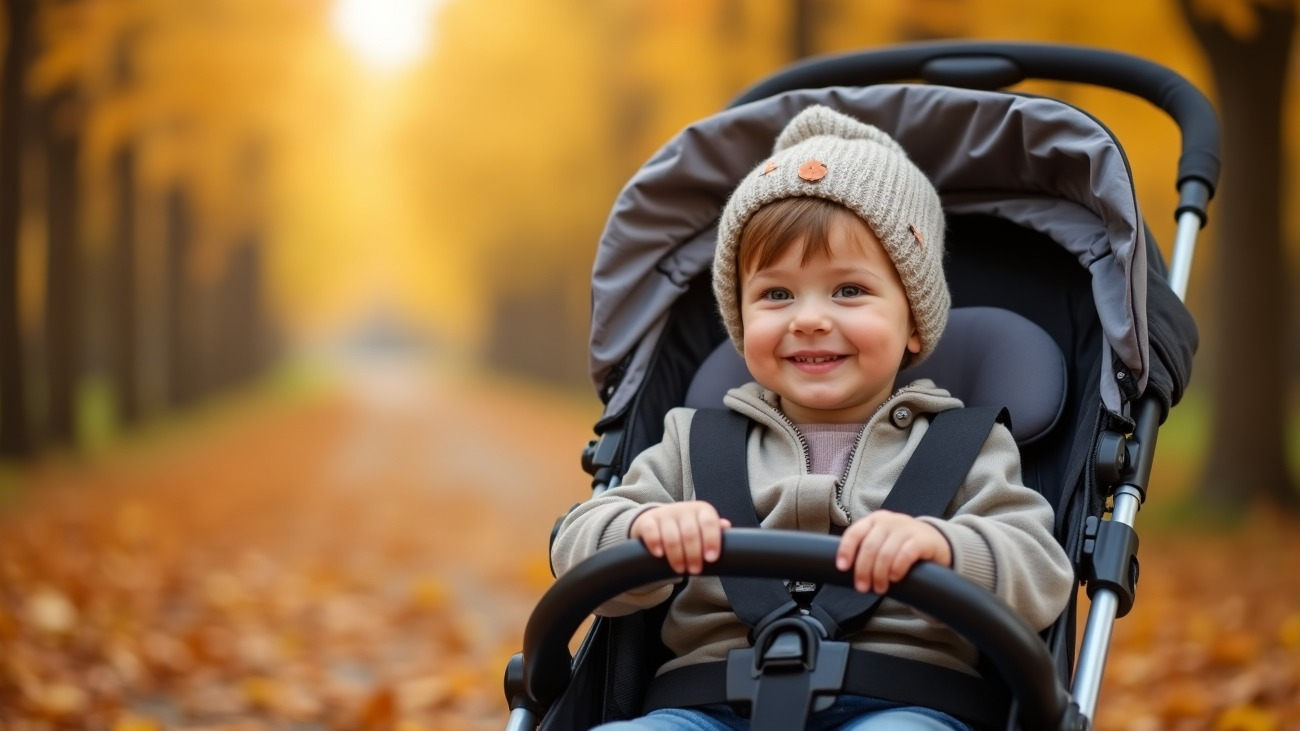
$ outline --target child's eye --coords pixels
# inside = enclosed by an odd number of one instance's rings
[[[766,290],[763,295],[763,299],[774,301],[785,301],[793,298],[791,293],[787,290],[779,288]]]
[[[838,288],[836,295],[840,297],[857,297],[865,294],[865,290],[861,286],[850,284],[846,284]]]

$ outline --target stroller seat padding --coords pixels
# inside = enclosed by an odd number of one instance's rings
[[[926,377],[959,398],[968,406],[1006,407],[1011,415],[1011,432],[1019,445],[1030,444],[1051,431],[1060,418],[1065,404],[1067,375],[1065,358],[1051,336],[1032,321],[1011,311],[993,307],[964,307],[952,309],[947,326],[933,354],[920,364],[899,372],[899,385]],[[724,340],[702,363],[690,385],[684,405],[693,408],[720,408],[726,391],[753,379],[730,340]]]

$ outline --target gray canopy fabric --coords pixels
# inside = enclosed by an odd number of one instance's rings
[[[606,394],[606,414],[620,413],[639,387],[671,306],[695,276],[709,269],[715,247],[716,221],[728,195],[741,178],[769,154],[775,138],[788,121],[810,104],[824,104],[873,124],[895,137],[938,188],[947,212],[993,214],[1041,232],[1073,254],[1089,272],[1104,336],[1107,365],[1117,355],[1145,390],[1148,374],[1146,241],[1127,160],[1112,135],[1086,113],[1053,99],[925,85],[883,85],[794,91],[732,108],[686,127],[641,168],[618,196],[600,242],[593,273],[590,374],[598,390],[616,365],[625,365],[618,387]],[[1100,390],[1104,405],[1118,415],[1125,411],[1111,368],[1103,366]]]

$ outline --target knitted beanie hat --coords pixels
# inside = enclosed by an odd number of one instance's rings
[[[793,118],[777,138],[772,156],[749,173],[736,188],[721,214],[713,270],[713,287],[724,323],[735,346],[743,352],[743,335],[738,295],[738,238],[751,217],[762,206],[787,197],[819,197],[842,204],[865,220],[884,248],[901,278],[922,346],[913,364],[931,354],[947,323],[950,297],[943,271],[944,217],[937,192],[920,168],[910,161],[902,147],[883,131],[824,106],[811,106]]]

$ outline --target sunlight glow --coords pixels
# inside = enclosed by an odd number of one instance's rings
[[[399,70],[418,60],[427,50],[429,44],[433,11],[444,0],[337,0],[331,18],[334,29],[355,52],[368,64],[380,70],[391,71]]]

